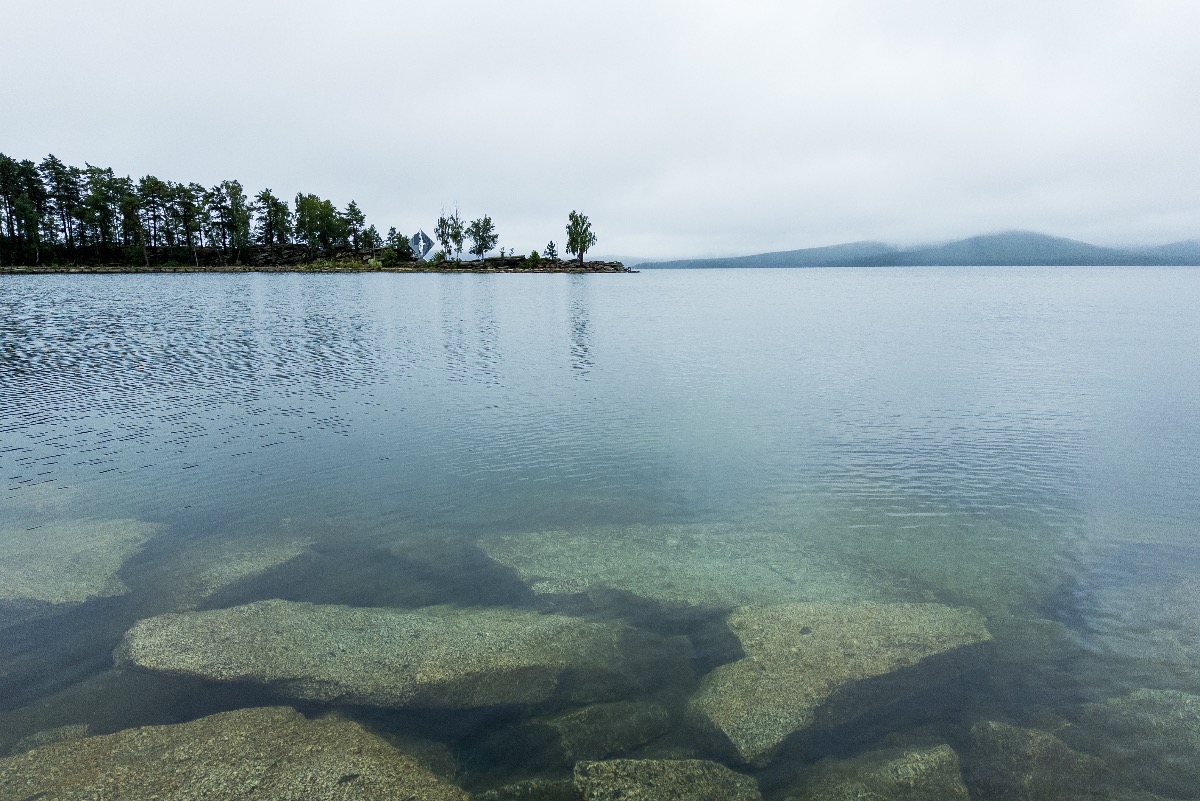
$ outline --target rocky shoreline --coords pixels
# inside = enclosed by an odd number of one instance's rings
[[[523,256],[489,258],[481,261],[443,262],[403,262],[391,267],[354,260],[348,260],[269,264],[219,264],[195,266],[186,264],[118,265],[91,265],[69,264],[41,265],[0,265],[0,274],[126,274],[149,273],[390,273],[562,273],[576,274],[597,273],[637,273],[620,262],[588,261],[581,264],[577,261],[563,262],[541,262],[535,265]]]

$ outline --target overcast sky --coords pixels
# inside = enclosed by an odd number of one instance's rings
[[[284,197],[311,191],[342,205],[355,198],[376,226],[431,230],[440,209],[458,206],[466,218],[490,213],[505,245],[525,251],[561,239],[568,210],[586,211],[599,234],[598,254],[653,257],[741,254],[870,239],[906,244],[1022,227],[1107,244],[1162,242],[1200,237],[1200,4],[1191,0],[1003,0],[744,0],[725,2],[646,0],[429,0],[422,2],[207,0],[203,2],[6,0],[0,8],[0,152],[37,160],[50,151],[69,163],[111,166],[121,173],[206,183],[236,177],[252,192],[268,186]]]

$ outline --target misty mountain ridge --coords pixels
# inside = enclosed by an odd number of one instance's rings
[[[869,241],[735,257],[658,261],[639,264],[639,268],[817,267],[854,266],[1200,266],[1200,240],[1189,240],[1155,246],[1115,248],[1094,245],[1081,241],[1024,231],[1011,231],[1001,233],[980,235],[945,243],[901,248],[883,243]]]

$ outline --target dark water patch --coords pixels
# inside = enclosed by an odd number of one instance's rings
[[[37,698],[111,668],[113,650],[126,630],[139,616],[136,606],[126,597],[91,600],[53,616],[4,629],[0,638],[0,711],[27,704]]]
[[[67,726],[86,726],[87,736],[100,735],[134,727],[179,723],[227,710],[264,705],[272,701],[255,688],[218,684],[179,677],[148,674],[140,671],[115,670],[110,667],[71,684],[54,688],[27,704],[0,711],[0,755],[15,748],[20,741],[39,732]]]
[[[445,542],[421,547],[430,554],[439,557],[437,564],[398,556],[392,548],[370,544],[359,546],[334,544],[328,545],[317,544],[304,554],[218,592],[204,602],[204,608],[223,608],[266,598],[354,606],[412,608],[448,603],[465,606],[518,606],[528,601],[528,591],[520,584],[504,581],[505,576],[496,566],[469,548],[445,547]]]

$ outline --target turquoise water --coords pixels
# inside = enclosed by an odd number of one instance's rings
[[[1097,793],[1141,790],[1172,798],[1200,797],[1200,728],[1128,763],[1112,756],[1145,737],[1105,716],[1103,703],[1134,703],[1137,716],[1192,720],[1188,697],[1200,694],[1200,271],[1183,268],[907,268],[673,271],[608,276],[352,275],[27,276],[0,280],[0,549],[0,730],[0,754],[28,749],[31,735],[82,723],[95,735],[264,704],[291,704],[312,717],[333,708],[383,734],[437,741],[455,756],[454,782],[474,792],[533,775],[569,775],[571,766],[542,742],[509,748],[534,721],[585,706],[564,696],[454,708],[429,702],[400,708],[292,695],[264,682],[203,679],[123,664],[114,670],[113,651],[138,621],[166,613],[229,609],[264,599],[410,611],[434,607],[518,610],[622,625],[664,640],[683,636],[690,656],[645,687],[603,700],[656,704],[670,722],[604,756],[709,758],[755,778],[767,798],[796,795],[817,763],[920,740],[951,745],[973,798],[1000,798],[1028,767],[993,758],[979,727],[994,721],[1061,739],[1075,753],[1116,766]],[[905,693],[883,686],[862,714],[793,736],[765,758],[748,761],[696,723],[694,699],[711,671],[746,656],[726,620],[732,608],[794,604],[918,603],[979,612],[993,642],[964,669]],[[1135,706],[1145,689],[1177,704],[1168,713]],[[71,559],[102,533],[99,556]]]

